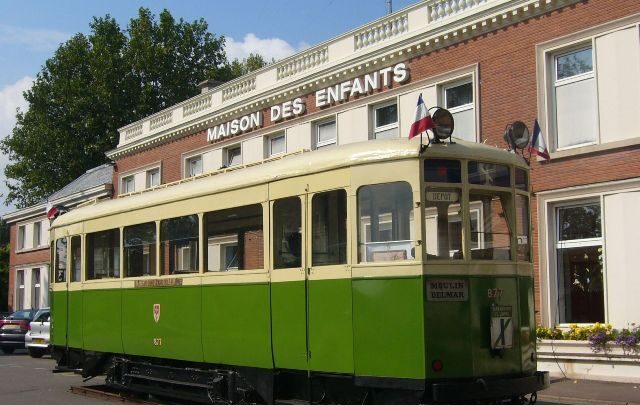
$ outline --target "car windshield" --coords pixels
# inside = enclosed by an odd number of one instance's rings
[[[21,310],[13,313],[9,318],[12,319],[32,319],[33,315],[34,315],[34,311],[30,310]]]

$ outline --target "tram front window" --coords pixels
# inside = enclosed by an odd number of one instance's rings
[[[495,192],[493,191],[481,192],[472,191],[469,196],[470,214],[469,212],[471,239],[472,243],[471,250],[471,259],[482,260],[511,260],[511,238],[512,228],[508,221],[509,216],[508,212],[512,203],[512,194],[509,192]],[[473,221],[474,215],[479,219],[477,221]]]
[[[425,205],[426,251],[428,259],[462,259],[462,233],[461,190],[453,188],[428,188],[426,192]]]

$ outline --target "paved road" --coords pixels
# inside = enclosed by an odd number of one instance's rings
[[[101,383],[94,380],[83,384],[81,376],[71,373],[52,373],[54,366],[54,361],[48,356],[38,359],[31,358],[25,350],[18,350],[11,355],[7,355],[0,352],[0,403],[4,405],[81,405],[106,404],[103,400],[89,398],[69,392],[69,386],[74,385],[91,385]]]

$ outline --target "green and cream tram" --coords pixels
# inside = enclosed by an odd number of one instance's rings
[[[52,276],[53,346],[59,367],[81,369],[84,376],[107,374],[107,382],[114,387],[211,403],[415,404],[507,399],[517,402],[548,385],[548,375],[536,371],[533,267],[531,255],[528,166],[521,157],[490,146],[468,143],[439,143],[422,150],[418,142],[398,139],[370,141],[288,156],[250,166],[227,169],[112,200],[78,208],[57,218],[51,225],[53,259]]]

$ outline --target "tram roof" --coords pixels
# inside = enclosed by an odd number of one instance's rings
[[[186,197],[196,197],[270,182],[339,168],[379,162],[415,158],[419,156],[419,139],[399,139],[372,140],[344,145],[334,148],[327,148],[285,157],[281,159],[252,165],[238,169],[227,169],[228,172],[207,174],[150,189],[124,197],[79,207],[57,218],[50,228],[56,228],[109,215],[182,200]],[[527,167],[524,160],[517,155],[492,146],[459,140],[454,143],[433,144],[422,154],[426,158],[472,159]]]

